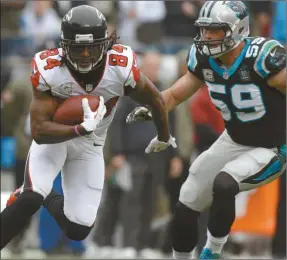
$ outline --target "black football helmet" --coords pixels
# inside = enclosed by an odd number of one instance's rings
[[[96,8],[86,5],[82,5],[73,8],[63,17],[61,27],[61,46],[63,50],[63,55],[65,63],[71,68],[81,73],[87,73],[97,68],[103,59],[110,45],[110,37],[108,37],[107,24],[104,15]]]

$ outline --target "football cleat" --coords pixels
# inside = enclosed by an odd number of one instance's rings
[[[205,248],[202,250],[202,254],[201,252],[199,259],[218,259],[220,258],[220,254],[216,253],[212,253],[212,252],[209,248]]]

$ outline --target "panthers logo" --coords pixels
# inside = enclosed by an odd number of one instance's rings
[[[242,2],[238,1],[228,1],[227,0],[226,5],[229,7],[235,12],[237,17],[241,20],[245,18],[248,15],[248,11],[246,7]]]

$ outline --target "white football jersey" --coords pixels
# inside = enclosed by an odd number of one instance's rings
[[[135,87],[140,77],[140,73],[137,62],[136,56],[131,47],[117,44],[107,52],[106,65],[102,77],[95,88],[93,88],[92,84],[87,84],[84,89],[74,78],[69,71],[66,65],[61,65],[62,48],[43,51],[36,54],[31,64],[32,69],[31,80],[33,86],[40,91],[50,91],[52,95],[58,98],[66,99],[72,96],[83,95],[103,96],[107,109],[107,113],[104,119],[95,131],[95,135],[99,138],[99,142],[104,143],[107,130],[113,118],[116,109],[118,98],[124,95],[124,86],[128,86]]]

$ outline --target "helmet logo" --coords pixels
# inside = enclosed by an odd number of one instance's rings
[[[240,19],[241,20],[245,18],[247,15],[248,17],[248,12],[246,6],[240,1],[228,1],[227,0],[226,5],[229,7],[236,13],[236,17]]]
[[[103,14],[97,9],[96,10],[98,16],[101,20],[105,20],[105,18]]]
[[[63,21],[69,21],[72,17],[72,13],[73,9],[72,9],[64,16]]]

